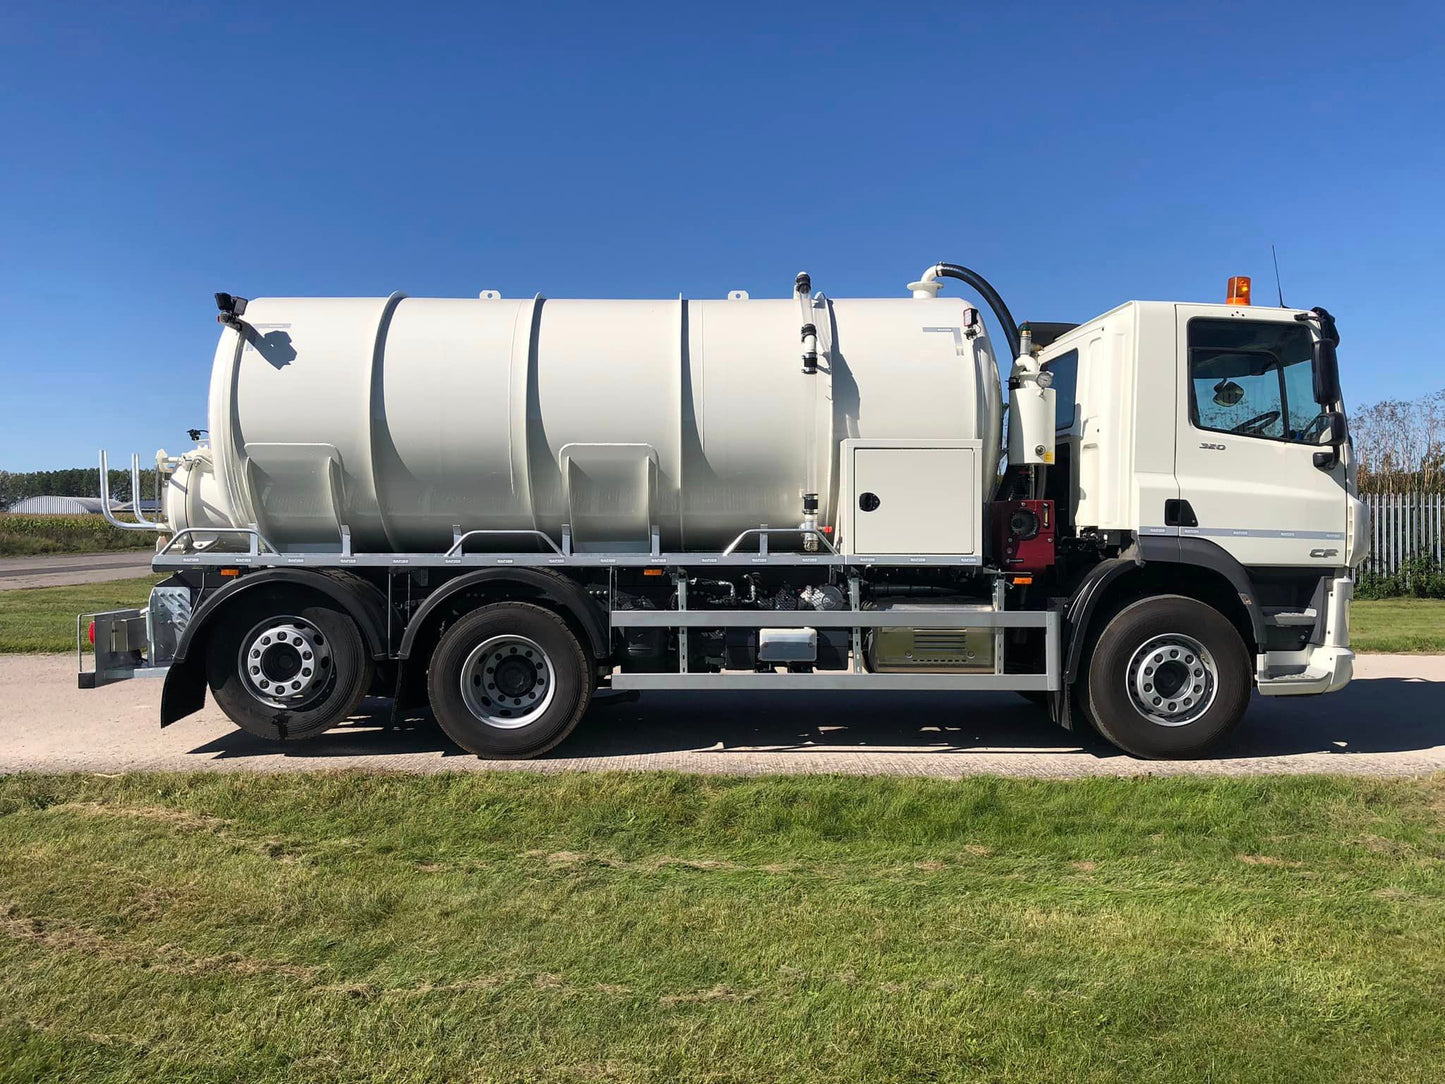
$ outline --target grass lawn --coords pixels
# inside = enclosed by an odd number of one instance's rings
[[[1355,650],[1365,652],[1400,653],[1445,653],[1445,600],[1406,599],[1354,600],[1351,611],[1351,643]]]
[[[12,778],[0,780],[0,1079],[104,1081],[1012,1081],[1438,1081],[1445,1052],[1445,779],[1387,782],[1337,778],[1105,779],[1071,782],[839,778],[709,779],[662,775],[236,775]]]
[[[145,606],[152,586],[164,577],[149,573],[145,577],[69,586],[0,591],[0,652],[54,652],[73,651],[75,647],[76,616],[81,613]]]

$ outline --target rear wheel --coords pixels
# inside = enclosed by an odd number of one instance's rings
[[[210,634],[206,660],[207,676],[214,700],[236,724],[253,735],[290,742],[315,737],[352,714],[372,680],[372,664],[359,631],[348,614],[317,596],[267,592],[237,599]]]
[[[1124,608],[1109,621],[1092,649],[1085,682],[1090,719],[1101,734],[1123,750],[1144,758],[1179,758],[1199,755],[1223,738],[1243,718],[1253,686],[1250,662],[1245,644],[1235,626],[1214,608],[1189,597],[1169,595],[1143,599]]]
[[[535,756],[556,746],[572,731],[589,706],[593,687],[589,658],[576,636],[559,616],[537,606],[511,602],[486,605],[461,618],[443,634],[432,657],[427,681],[432,710],[441,728],[462,748],[483,757],[515,759]]]

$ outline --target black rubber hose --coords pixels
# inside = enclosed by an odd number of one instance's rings
[[[960,265],[942,263],[935,265],[939,276],[961,280],[974,288],[990,306],[1008,341],[1011,351],[1010,360],[1017,358],[1020,352],[1020,336],[1018,327],[1002,298],[989,282],[980,274]]]

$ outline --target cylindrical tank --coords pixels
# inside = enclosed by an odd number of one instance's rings
[[[252,525],[278,545],[335,548],[344,524],[356,551],[434,552],[451,546],[455,530],[542,531],[559,543],[566,524],[576,549],[647,549],[654,529],[664,551],[720,549],[749,527],[795,527],[804,517],[804,494],[817,493],[819,525],[836,523],[839,440],[846,438],[981,438],[985,485],[995,476],[1002,413],[996,364],[977,312],[956,298],[838,299],[802,295],[780,300],[504,300],[488,294],[476,299],[257,299],[249,301],[240,329],[225,328],[216,351],[209,399],[210,455],[188,456],[166,502],[172,528]],[[816,328],[817,372],[805,372],[803,339],[808,324]],[[497,537],[476,548],[532,548],[526,537]]]

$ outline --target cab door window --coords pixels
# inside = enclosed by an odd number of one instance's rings
[[[1232,319],[1195,319],[1188,324],[1190,405],[1193,424],[1201,429],[1248,437],[1306,443],[1317,441],[1321,408],[1313,401],[1312,336],[1303,324]]]

